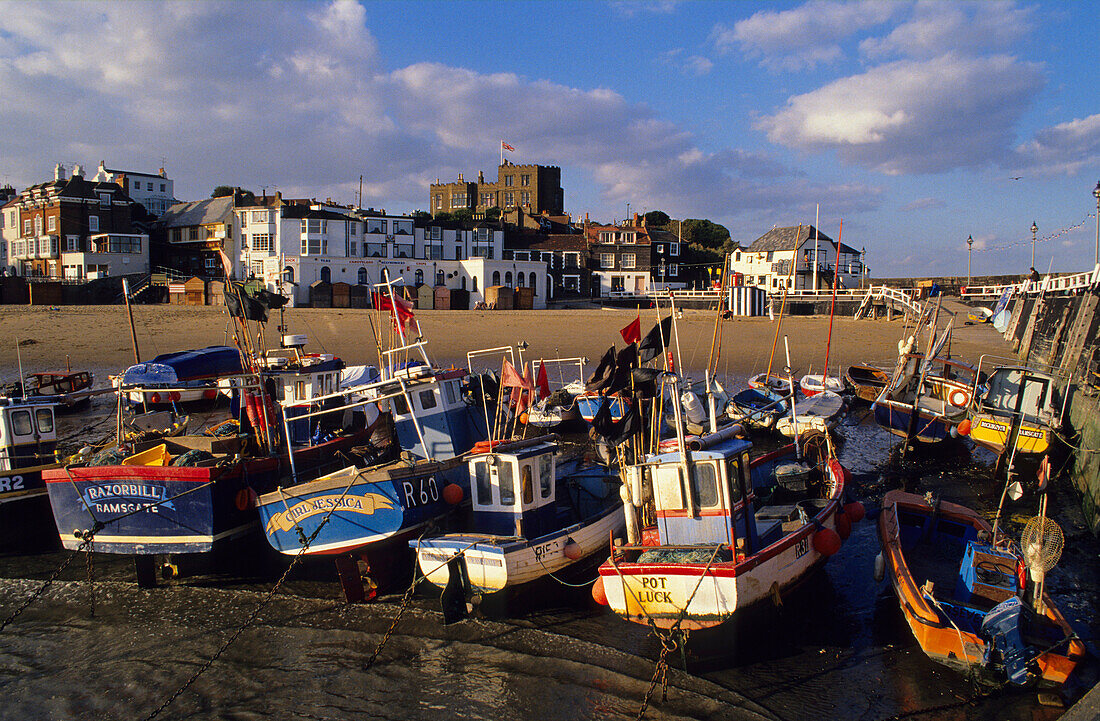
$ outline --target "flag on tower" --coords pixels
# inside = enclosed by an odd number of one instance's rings
[[[501,146],[502,150],[505,150],[514,152],[515,148],[502,140],[501,142]]]

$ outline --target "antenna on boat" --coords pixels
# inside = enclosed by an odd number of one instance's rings
[[[786,366],[784,370],[787,376],[788,383],[791,400],[790,405],[794,445],[797,459],[801,460],[802,457],[799,442],[799,428],[798,428],[795,399],[795,394],[792,371],[790,361],[788,337],[784,334],[784,343],[786,358]]]
[[[16,341],[17,359],[19,371],[19,381],[22,392],[22,397],[23,401],[26,401],[26,385],[21,360],[20,341],[17,337]]]

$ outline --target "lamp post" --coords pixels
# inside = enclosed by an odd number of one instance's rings
[[[1031,228],[1033,239],[1032,245],[1031,262],[1031,268],[1034,268],[1035,264],[1035,252],[1036,234],[1038,229],[1036,223],[1033,221]]]
[[[1098,180],[1097,184],[1093,191],[1093,194],[1097,201],[1096,232],[1096,247],[1094,265],[1100,264],[1100,180]]]
[[[968,247],[968,281],[967,286],[971,285],[971,271],[972,249],[973,242],[972,235],[968,235],[967,243]]]

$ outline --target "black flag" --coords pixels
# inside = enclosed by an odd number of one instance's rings
[[[643,339],[639,345],[639,361],[643,364],[659,356],[668,347],[671,335],[672,316],[670,315],[654,325]]]
[[[598,366],[587,381],[585,387],[589,391],[599,391],[606,387],[613,380],[616,364],[616,355],[615,346],[612,345],[600,360]]]

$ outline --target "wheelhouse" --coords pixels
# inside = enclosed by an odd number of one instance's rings
[[[0,400],[0,471],[10,471],[34,466],[53,461],[57,438],[54,411],[54,405],[49,403],[19,402]]]
[[[535,538],[558,527],[556,521],[557,503],[555,444],[553,440],[534,439],[525,443],[515,444],[471,457],[468,464],[472,489],[472,507],[473,525],[479,532],[496,535]]]

